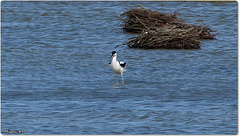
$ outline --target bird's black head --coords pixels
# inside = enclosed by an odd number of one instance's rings
[[[112,54],[110,58],[115,54],[118,53],[116,51],[112,51]]]
[[[113,55],[118,52],[115,51],[112,51],[112,55]]]

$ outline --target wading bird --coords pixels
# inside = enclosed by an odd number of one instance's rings
[[[122,83],[124,83],[123,77],[123,73],[126,72],[126,69],[123,69],[126,67],[126,63],[121,61],[117,61],[117,52],[116,51],[112,51],[112,57],[111,55],[112,59],[112,60],[109,64],[111,68],[115,74],[120,74],[122,77]]]

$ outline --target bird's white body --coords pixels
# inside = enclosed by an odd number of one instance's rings
[[[111,63],[111,69],[117,74],[121,74],[122,75],[125,71],[126,73],[126,69],[124,69],[121,65],[120,67],[120,63],[124,63],[122,62],[118,62],[116,58],[117,58],[117,56],[113,56]]]
[[[126,65],[126,63],[119,61],[121,62],[117,61],[117,54],[118,53],[114,52],[112,54],[112,60],[109,64],[111,68],[115,74],[120,74],[122,77],[122,82],[124,82],[123,77],[123,73],[126,72],[126,69],[124,69]]]

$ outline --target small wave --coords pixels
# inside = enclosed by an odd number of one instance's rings
[[[58,11],[57,14],[62,14],[62,12],[60,11]]]
[[[146,119],[150,117],[146,115],[145,115],[138,118],[141,119]]]
[[[23,21],[29,21],[33,19],[29,17],[27,17],[23,19],[25,20]]]
[[[44,13],[40,16],[48,16],[48,13]]]

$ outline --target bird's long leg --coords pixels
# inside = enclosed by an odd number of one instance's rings
[[[122,79],[122,83],[124,83],[123,74],[124,73],[121,73]]]

